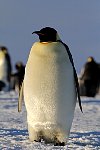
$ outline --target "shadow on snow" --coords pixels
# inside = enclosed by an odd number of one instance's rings
[[[95,131],[93,132],[86,132],[82,133],[78,132],[71,132],[70,137],[71,140],[72,138],[73,143],[80,146],[84,146],[88,145],[95,146],[100,146],[100,132]]]
[[[99,132],[93,131],[95,132],[87,132],[83,133],[79,132],[71,132],[69,141],[74,144],[76,145],[83,146],[89,145],[94,146],[100,146],[100,132]],[[17,141],[22,141],[26,139],[28,135],[28,131],[26,129],[24,130],[12,129],[14,128],[10,129],[4,129],[0,128],[0,137],[12,137]],[[23,138],[24,137],[26,138]]]
[[[3,136],[7,137],[5,136],[14,137],[15,137],[17,141],[19,140],[23,140],[24,139],[20,137],[28,136],[28,131],[26,130],[10,129],[4,129],[0,128],[0,137],[5,137]],[[18,137],[19,137],[20,138],[18,138]],[[17,138],[16,138],[16,137],[17,137]]]
[[[94,100],[82,100],[82,103],[96,103],[97,105],[100,104],[100,100],[96,100],[92,99]]]

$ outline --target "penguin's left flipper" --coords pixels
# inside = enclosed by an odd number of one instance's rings
[[[22,108],[22,103],[23,97],[23,93],[24,81],[23,82],[19,92],[18,105],[18,112],[21,112]]]
[[[65,46],[65,47],[69,57],[71,63],[73,68],[74,74],[74,78],[76,87],[76,91],[79,103],[79,105],[81,112],[83,112],[81,102],[80,96],[79,87],[78,79],[76,71],[73,60],[72,55],[70,51],[68,46],[60,40],[57,41],[60,42]]]

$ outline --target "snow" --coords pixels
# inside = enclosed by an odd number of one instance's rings
[[[75,114],[73,122],[69,139],[68,144],[64,147],[56,147],[52,144],[50,144],[46,145],[43,140],[41,143],[33,143],[29,141],[28,136],[27,125],[26,116],[26,112],[25,107],[23,102],[22,112],[18,113],[17,109],[18,95],[13,91],[9,92],[1,92],[0,95],[0,150],[65,150],[63,149],[72,150],[100,150],[100,95],[96,96],[95,98],[81,97],[82,100],[83,112],[82,114],[77,103]]]

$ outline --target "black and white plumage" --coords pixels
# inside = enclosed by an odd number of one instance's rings
[[[0,48],[0,81],[4,82],[5,85],[2,90],[6,91],[9,90],[10,90],[10,81],[11,73],[12,69],[10,56],[8,52],[8,49],[6,47],[2,46]]]
[[[74,114],[75,107],[77,99],[77,95],[78,95],[79,103],[81,111],[82,111],[81,103],[79,93],[77,76],[73,61],[72,56],[67,45],[64,44],[60,39],[56,30],[52,28],[48,27],[46,27],[38,31],[32,32],[39,36],[40,41],[33,44],[29,56],[26,66],[25,71],[25,75],[20,94],[19,101],[19,112],[21,109],[21,104],[23,93],[27,112],[27,117],[29,136],[30,140],[32,141],[36,140],[37,141],[41,138],[48,142],[54,142],[56,146],[57,145],[64,145],[68,139],[72,122]]]
[[[19,61],[18,62],[17,61],[15,65],[16,71],[15,73],[12,73],[11,78],[11,89],[16,90],[14,91],[19,92],[20,89],[24,78],[25,71],[25,67],[23,63],[24,62]]]
[[[83,67],[79,76],[80,92],[80,93],[82,96],[95,97],[99,90],[100,84],[100,68],[99,63],[96,62],[94,58],[90,56],[90,57],[87,58],[87,62],[83,65],[85,66]]]

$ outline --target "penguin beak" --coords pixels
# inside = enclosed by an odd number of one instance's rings
[[[39,31],[35,31],[31,33],[34,34],[34,33],[38,35],[45,35]]]
[[[31,33],[33,34],[36,33],[34,34],[39,34],[39,31],[35,31]]]

